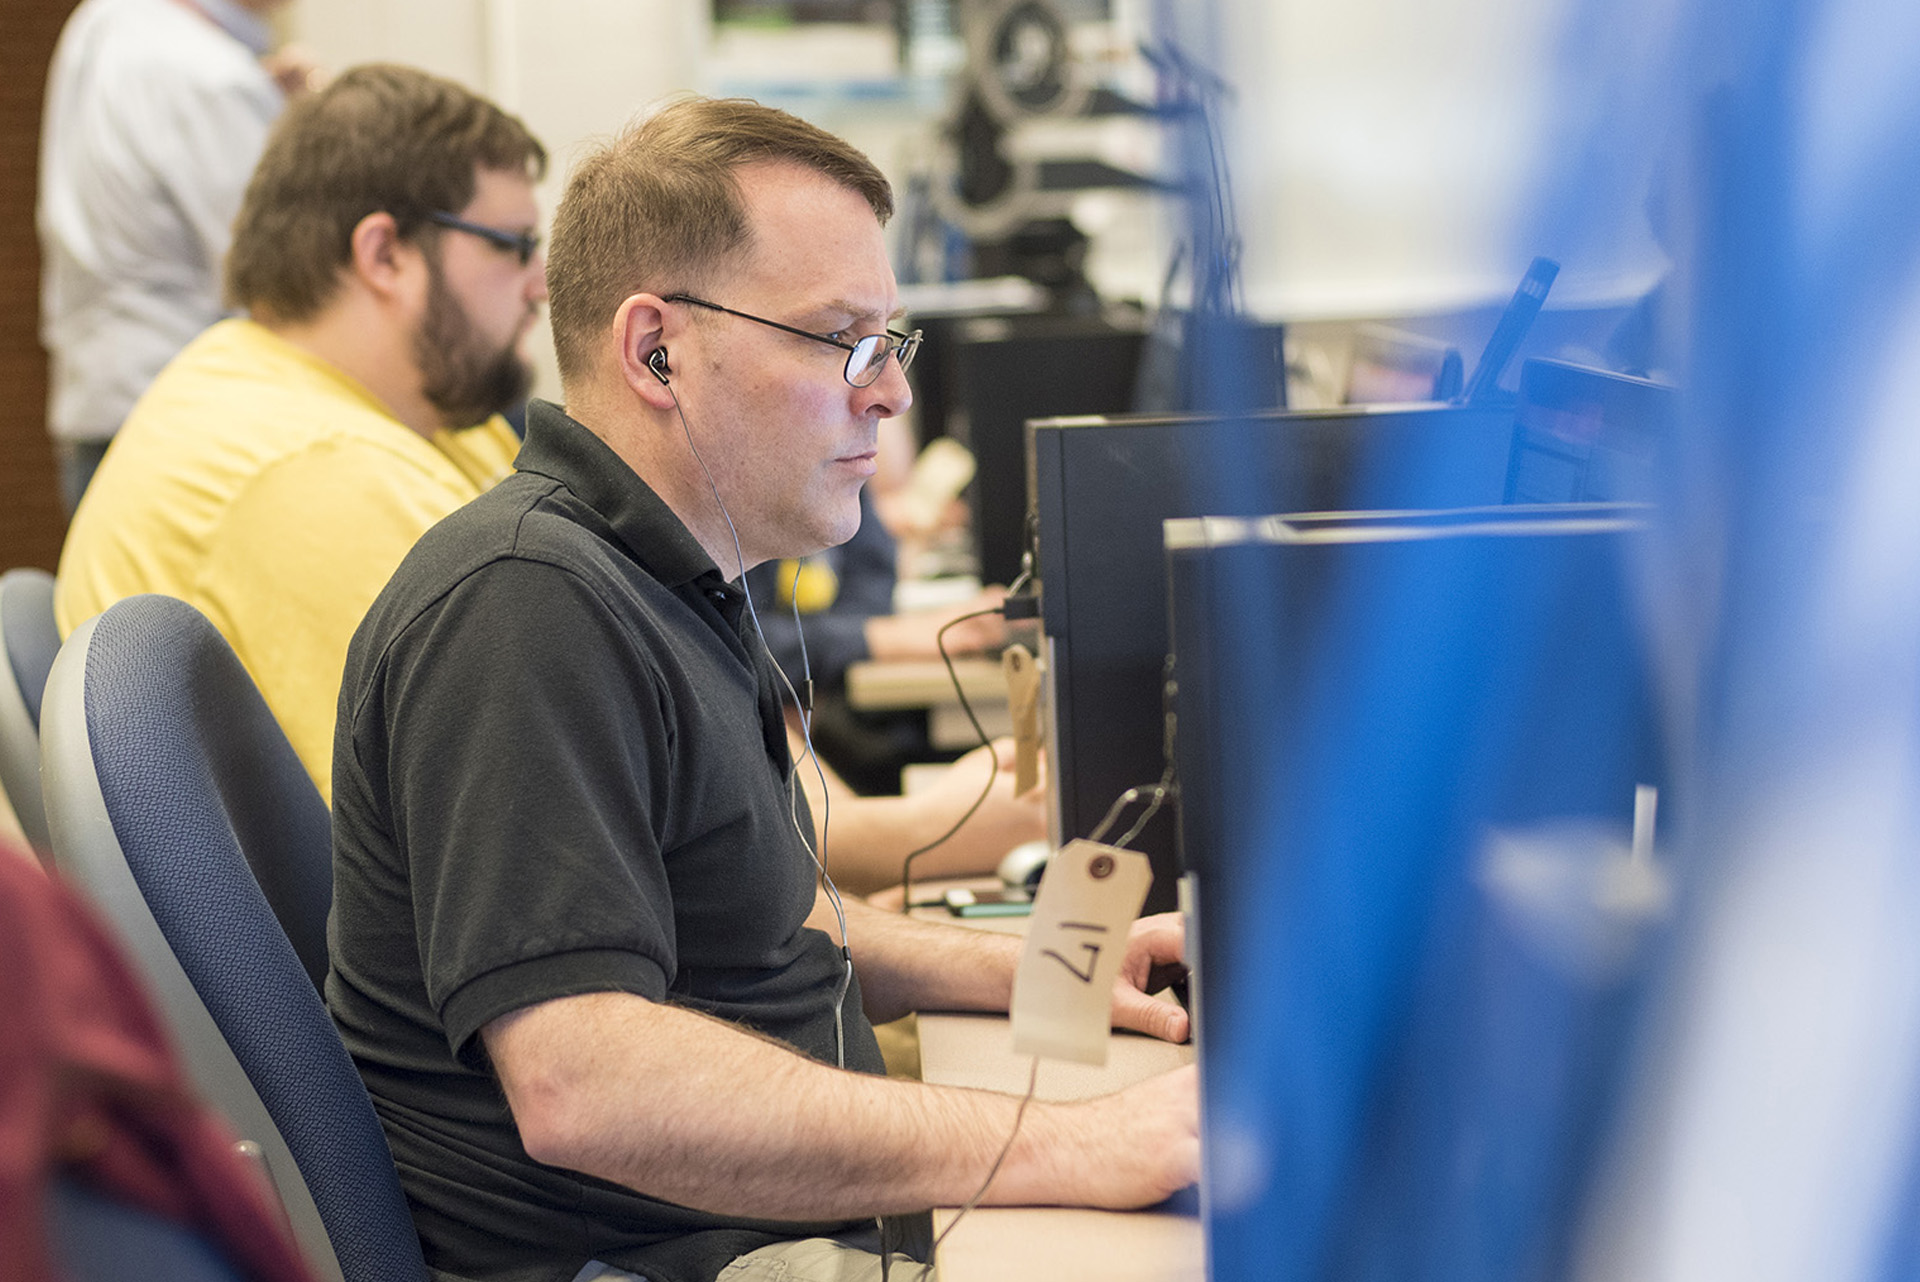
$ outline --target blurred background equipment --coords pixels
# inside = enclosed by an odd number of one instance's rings
[[[1075,51],[1066,10],[1054,0],[965,0],[957,9],[967,59],[954,92],[956,104],[941,130],[939,159],[931,187],[936,210],[965,235],[968,277],[1021,276],[1049,290],[1052,310],[1079,313],[1097,309],[1099,301],[1083,270],[1089,239],[1069,217],[1076,196],[1097,189],[1161,189],[1168,185],[1152,174],[1116,165],[1094,153],[1089,136],[1057,125],[1118,115],[1151,116],[1154,106],[1133,101],[1096,82],[1096,74]],[[1056,125],[1049,133],[1033,126]]]

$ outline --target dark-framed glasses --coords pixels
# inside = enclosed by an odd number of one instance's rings
[[[910,367],[922,341],[922,330],[902,334],[892,331],[864,336],[850,343],[834,337],[805,330],[730,308],[686,294],[672,294],[662,300],[671,303],[684,303],[724,313],[841,349],[848,353],[844,371],[845,381],[857,388],[865,388],[879,379],[890,353],[896,357],[903,372]]]
[[[516,254],[522,267],[528,266],[542,239],[534,233],[509,231],[469,221],[443,211],[435,211],[427,215],[430,222],[474,235],[502,249]]]

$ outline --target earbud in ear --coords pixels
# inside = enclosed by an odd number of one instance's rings
[[[659,347],[652,352],[647,361],[647,365],[655,377],[664,385],[669,384],[668,376],[671,371],[668,361],[667,349]]]

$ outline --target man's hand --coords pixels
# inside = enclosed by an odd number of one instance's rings
[[[1190,1064],[1133,1085],[1116,1094],[1038,1109],[1029,1116],[1030,1132],[1024,1132],[1015,1153],[1030,1160],[1023,1170],[1002,1173],[983,1200],[991,1204],[1047,1203],[1128,1209],[1151,1205],[1198,1181],[1200,1168],[1197,1068]]]
[[[638,1192],[716,1214],[802,1220],[851,1219],[961,1203],[974,1193],[1013,1128],[1020,1101],[1011,1096],[842,1071],[804,1058],[785,1045],[690,1011],[617,991],[558,998],[497,1017],[481,1033],[526,1152],[538,1161],[621,1183]],[[1195,1181],[1199,1156],[1196,1073],[1189,1065],[1106,1097],[1071,1103],[1037,1101],[1030,1107],[1012,1150],[984,1200],[994,1204],[1075,1205],[1120,1208],[1148,1205]],[[971,932],[988,943],[1006,938]]]
[[[1184,920],[1178,913],[1164,913],[1138,919],[1130,930],[1126,955],[1114,987],[1112,1006],[1112,1026],[1137,1031],[1174,1043],[1184,1042],[1190,1034],[1189,1016],[1182,1007],[1148,995],[1184,977]]]
[[[993,585],[962,604],[937,610],[868,618],[865,629],[870,654],[876,660],[918,660],[939,658],[938,633],[951,621],[983,611],[999,610],[1005,598],[1005,589]],[[949,655],[975,654],[1005,644],[1005,619],[997,613],[966,619],[947,632],[945,643]]]

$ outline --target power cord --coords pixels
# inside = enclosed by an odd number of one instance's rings
[[[940,1247],[957,1226],[984,1198],[1016,1141],[1027,1109],[1035,1098],[1040,1057],[1036,1055],[1032,1060],[1028,1085],[1017,1109],[1012,1128],[981,1185],[934,1240],[928,1260],[921,1265],[920,1282],[931,1276]],[[886,1259],[883,1255],[883,1282],[886,1276]]]
[[[1099,843],[1126,807],[1150,796],[1151,800],[1139,818],[1123,835],[1110,844],[1117,848],[1127,848],[1161,807],[1170,791],[1171,772],[1154,784],[1129,788],[1117,798],[1101,822],[1089,835],[1088,840]]]
[[[908,853],[902,864],[902,914],[910,913],[912,906],[912,868],[915,860],[950,840],[979,810],[988,798],[1000,772],[998,754],[968,699],[945,642],[947,632],[958,624],[982,617],[1005,613],[1001,607],[992,607],[957,616],[942,626],[936,634],[936,645],[958,700],[980,742],[988,750],[991,769],[981,793],[948,829],[932,841]]]
[[[1173,657],[1169,655],[1163,665],[1162,701],[1163,751],[1163,774],[1155,784],[1129,788],[1117,798],[1099,824],[1089,835],[1089,839],[1098,843],[1115,823],[1125,807],[1150,794],[1151,800],[1141,815],[1123,835],[1111,844],[1119,848],[1128,848],[1176,789],[1175,749],[1176,721],[1174,702],[1177,690]]]

